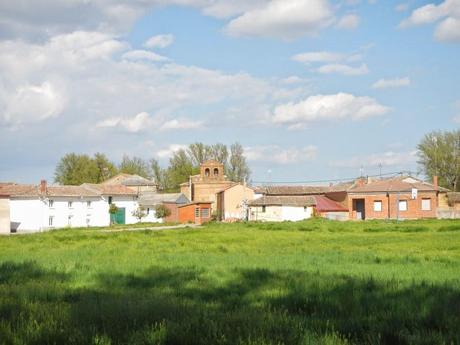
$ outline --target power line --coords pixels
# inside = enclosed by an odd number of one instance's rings
[[[357,178],[355,177],[350,177],[346,178],[332,179],[314,180],[292,181],[252,181],[252,184],[302,184],[317,183],[338,182],[354,180]],[[367,175],[367,177],[376,177],[389,176],[404,175],[405,173],[411,175],[412,171],[405,171],[391,172],[383,174]]]

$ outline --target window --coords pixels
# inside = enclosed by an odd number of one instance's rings
[[[112,196],[109,196],[108,199],[108,203],[111,204],[112,204]]]
[[[49,227],[53,227],[54,216],[49,216]]]
[[[207,168],[205,170],[205,176],[208,177],[210,176],[210,170],[211,169]]]
[[[92,201],[91,203],[91,201],[87,201],[87,208],[91,208]]]
[[[150,209],[151,208],[147,208],[147,212],[146,210],[147,215],[149,215]]]
[[[216,176],[216,178],[219,174],[219,169],[217,168],[215,168],[213,172],[214,176]]]
[[[90,225],[90,215],[87,215],[86,220],[86,226],[89,227]]]
[[[54,200],[50,200],[48,201],[49,207],[49,208],[53,208],[54,206]]]
[[[72,223],[73,215],[69,215],[68,218],[68,226],[71,227],[72,225]]]
[[[73,207],[73,203],[74,202],[70,201],[68,203],[68,208],[72,208]]]
[[[200,210],[197,206],[197,208],[195,208],[195,218],[199,218],[200,214]]]
[[[381,212],[382,210],[382,201],[374,201],[374,211],[377,212]]]
[[[431,209],[431,199],[427,198],[428,199],[422,199],[422,210],[425,211],[430,211]]]
[[[400,200],[399,203],[399,211],[407,211],[407,200]]]
[[[202,209],[201,210],[201,217],[204,218],[209,218],[209,210],[208,208],[204,208]]]
[[[266,205],[262,206],[262,208],[261,212],[264,213],[266,212],[266,206],[264,206]]]

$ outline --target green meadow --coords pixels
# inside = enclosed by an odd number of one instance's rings
[[[296,223],[210,224],[201,228],[157,231],[116,232],[110,233],[96,229],[70,229],[30,235],[0,236],[0,344],[264,344],[460,344],[460,221],[438,220],[391,222],[380,221],[338,222],[314,219]]]

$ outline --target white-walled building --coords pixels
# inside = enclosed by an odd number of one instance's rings
[[[313,214],[314,210],[314,206],[316,203],[315,198],[311,196],[263,196],[249,202],[249,220],[254,221],[298,221],[310,218]]]
[[[138,221],[131,213],[138,208],[136,192],[124,186],[105,186],[86,184],[79,186],[47,186],[46,181],[42,181],[40,185],[1,184],[0,193],[9,195],[9,202],[11,231],[18,232],[32,232],[43,231],[56,228],[71,227],[104,226],[110,225],[110,218],[109,209],[111,202],[118,207],[120,224],[132,224]]]

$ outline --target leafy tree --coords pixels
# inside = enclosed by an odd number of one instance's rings
[[[228,164],[228,150],[226,145],[219,143],[218,143],[209,147],[209,155],[210,159],[213,159],[224,164],[226,168]]]
[[[144,207],[140,206],[136,209],[137,210],[132,211],[132,216],[139,220],[137,221],[140,222],[141,222],[143,218],[144,218],[148,215],[147,214]]]
[[[70,153],[62,157],[55,170],[54,177],[55,182],[65,185],[79,185],[83,183],[98,183],[98,168],[96,162],[86,154],[80,155],[74,153]]]
[[[123,155],[122,161],[119,166],[119,171],[123,173],[132,174],[138,175],[147,178],[149,178],[150,174],[149,167],[147,163],[142,159],[138,157],[132,156],[134,157],[131,157],[127,155]]]
[[[160,204],[155,207],[155,214],[156,218],[160,218],[163,219],[171,215],[171,211],[165,205],[161,204]]]
[[[97,167],[98,176],[97,177],[97,183],[103,182],[104,181],[116,175],[118,171],[115,165],[107,158],[105,154],[101,153],[96,153],[94,156],[93,160],[94,160]]]
[[[241,144],[235,143],[231,145],[230,151],[230,155],[229,164],[227,170],[227,175],[230,180],[237,182],[242,182],[249,179],[250,174],[250,170],[247,163],[246,159],[244,155],[244,150]]]
[[[170,160],[170,165],[168,169],[168,174],[172,187],[178,189],[180,184],[187,181],[191,175],[197,174],[199,171],[199,166],[194,165],[191,158],[184,149],[180,149],[174,153]]]
[[[453,131],[436,131],[426,134],[418,145],[418,155],[419,159],[418,163],[420,164],[425,175],[431,178],[436,175],[439,177],[439,185],[460,192],[460,129]]]
[[[158,189],[162,191],[173,191],[177,190],[177,185],[176,187],[172,185],[170,177],[170,173],[168,169],[165,169],[160,166],[158,161],[155,159],[151,159],[150,162],[150,167],[152,174],[153,178],[156,182],[158,186]]]
[[[193,166],[198,166],[205,161],[210,159],[210,148],[209,146],[199,142],[195,142],[197,143],[190,144],[187,149],[186,153],[189,159]]]

